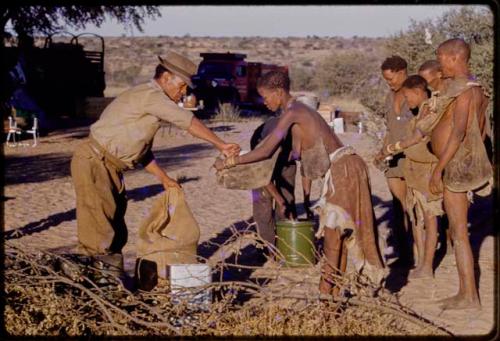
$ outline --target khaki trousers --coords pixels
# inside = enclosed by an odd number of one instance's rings
[[[80,244],[89,254],[120,253],[127,240],[128,233],[124,218],[127,205],[127,201],[122,171],[94,147],[88,140],[76,148],[71,163],[71,174],[74,184],[76,195],[76,210],[78,238]]]

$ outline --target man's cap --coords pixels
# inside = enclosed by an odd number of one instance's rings
[[[178,76],[182,79],[187,83],[189,87],[194,88],[193,84],[190,78],[197,73],[198,66],[188,58],[177,53],[173,51],[168,51],[163,58],[160,56],[158,56],[161,65],[174,74]]]

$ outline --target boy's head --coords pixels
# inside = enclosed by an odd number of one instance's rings
[[[257,86],[258,93],[262,96],[264,100],[264,104],[272,111],[276,111],[280,106],[284,95],[289,93],[290,89],[290,80],[288,74],[284,72],[280,71],[270,71],[258,79]]]
[[[441,81],[442,77],[441,66],[437,60],[428,60],[419,67],[418,74],[426,80],[429,87],[436,91]]]
[[[401,57],[396,55],[385,59],[381,66],[382,73],[383,77],[388,85],[392,91],[398,91],[403,83],[407,76],[407,62]]]
[[[442,69],[441,69],[444,77],[454,77],[457,72],[461,70],[465,67],[467,67],[470,58],[471,52],[470,46],[462,39],[458,38],[454,38],[446,41],[440,44],[437,50],[437,58],[440,64]]]
[[[427,84],[426,80],[422,77],[418,75],[412,75],[407,78],[403,83],[401,89],[402,92],[411,110],[412,109],[419,107],[422,102],[428,98],[427,89]]]

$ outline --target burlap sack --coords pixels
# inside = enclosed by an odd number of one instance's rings
[[[270,183],[275,166],[276,161],[281,150],[281,146],[275,152],[272,157],[261,161],[245,164],[238,165],[233,168],[217,171],[217,183],[222,186],[229,189],[249,190],[263,187]]]
[[[199,227],[190,210],[186,202],[182,191],[171,187],[169,190],[164,192],[159,199],[155,201],[151,212],[142,225],[139,230],[139,239],[137,249],[137,255],[139,259],[146,259],[157,263],[159,277],[166,278],[167,274],[166,270],[168,264],[188,264],[197,263],[196,255],[198,242],[200,235]]]

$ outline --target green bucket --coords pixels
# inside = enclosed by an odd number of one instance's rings
[[[314,265],[315,261],[314,234],[314,222],[306,220],[297,221],[285,220],[281,220],[276,222],[277,236],[277,248],[284,257],[285,265],[289,267],[301,267]]]

